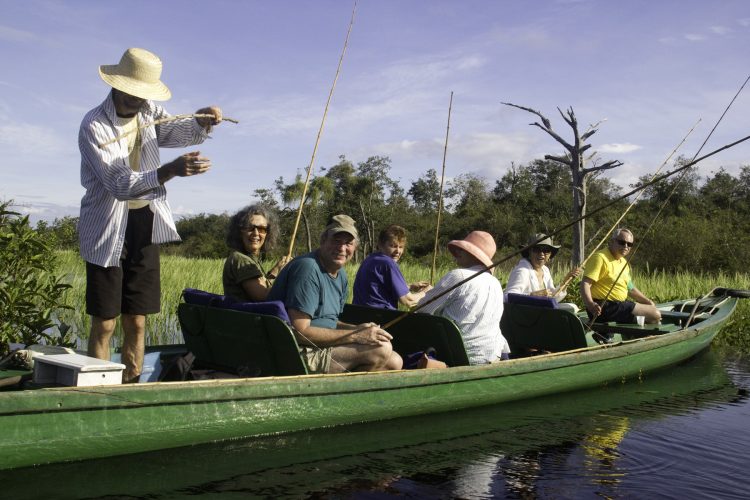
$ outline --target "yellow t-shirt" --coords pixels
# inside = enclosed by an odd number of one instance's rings
[[[118,125],[124,129],[122,133],[127,134],[124,139],[127,141],[129,157],[129,162],[131,169],[137,173],[140,169],[141,135],[138,125],[137,115],[130,118],[125,118],[117,116]],[[149,200],[128,200],[128,209],[137,209],[149,205]]]
[[[623,257],[616,260],[608,248],[595,253],[587,263],[584,270],[583,277],[591,279],[594,282],[591,287],[592,298],[596,300],[603,300],[607,295],[611,287],[612,289],[607,300],[620,301],[626,301],[629,289],[632,288],[631,281],[630,268],[627,264],[627,260]],[[613,288],[612,286],[619,274],[619,277]],[[620,276],[620,272],[624,266],[625,269]]]

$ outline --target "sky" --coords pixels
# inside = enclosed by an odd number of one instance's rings
[[[500,104],[510,102],[542,111],[562,137],[572,137],[557,110],[573,107],[583,130],[590,124],[602,122],[590,142],[601,161],[620,160],[624,165],[604,174],[623,188],[657,169],[699,119],[701,123],[678,152],[691,158],[749,74],[750,4],[744,0],[634,0],[630,1],[582,0],[359,0],[350,39],[314,162],[315,174],[337,163],[341,154],[356,164],[376,155],[391,158],[391,174],[406,190],[429,169],[441,172],[450,96],[454,92],[446,162],[446,179],[466,174],[483,176],[491,186],[514,164],[522,164],[563,150],[551,137],[532,125],[534,115]],[[206,175],[172,180],[167,184],[168,198],[177,217],[206,213],[231,213],[254,200],[255,189],[271,188],[280,176],[287,182],[307,171],[355,3],[349,0],[94,1],[0,0],[0,146],[2,153],[0,200],[10,200],[33,221],[78,214],[82,194],[77,134],[83,114],[103,101],[110,88],[97,76],[99,64],[116,64],[127,47],[145,47],[163,60],[162,78],[174,95],[164,106],[172,114],[191,113],[207,105],[217,105],[240,124],[222,123],[207,142],[194,148],[161,150],[162,164],[188,151],[199,150],[212,160],[213,167]],[[704,149],[704,153],[748,135],[747,116],[750,109],[750,89],[744,89]],[[744,143],[698,165],[703,177],[722,167],[735,176],[742,165],[750,164],[750,144]]]

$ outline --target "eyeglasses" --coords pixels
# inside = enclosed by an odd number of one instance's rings
[[[257,231],[259,235],[263,235],[267,234],[268,230],[268,226],[261,226],[249,224],[250,225],[242,226],[242,228],[240,228],[248,233],[252,233],[253,231]]]
[[[616,240],[618,244],[624,247],[633,247],[634,243],[635,242],[629,242],[624,240],[618,239]]]
[[[552,253],[552,248],[547,246],[534,246],[533,248],[532,246],[532,251],[540,253]]]

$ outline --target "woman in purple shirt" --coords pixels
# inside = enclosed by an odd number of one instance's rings
[[[399,303],[412,308],[424,295],[432,287],[425,281],[407,284],[397,264],[404,252],[406,241],[406,231],[403,227],[396,225],[391,225],[380,232],[378,240],[378,250],[370,255],[364,260],[357,273],[353,288],[353,304],[380,308],[397,309]]]

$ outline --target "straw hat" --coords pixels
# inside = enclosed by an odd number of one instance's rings
[[[543,233],[537,233],[530,236],[525,244],[520,246],[522,248],[532,246],[547,246],[553,249],[552,250],[550,258],[553,258],[557,253],[561,247],[560,245],[555,245],[551,237]],[[528,258],[529,254],[529,249],[527,249],[522,252],[522,256]]]
[[[486,266],[491,266],[493,263],[492,258],[496,251],[496,244],[493,238],[489,233],[482,231],[472,231],[463,240],[451,240],[448,244],[449,249],[452,247],[461,249],[469,253],[476,258]]]
[[[171,99],[171,93],[167,86],[160,81],[162,69],[162,62],[156,55],[146,50],[138,48],[128,48],[117,65],[103,65],[99,67],[99,74],[104,81],[114,88],[136,97],[160,101],[165,101]]]

